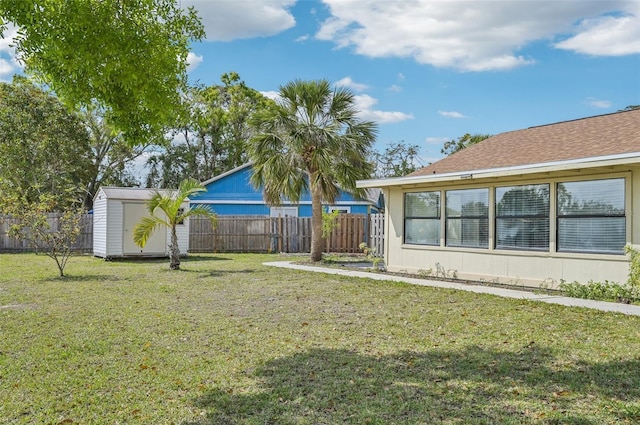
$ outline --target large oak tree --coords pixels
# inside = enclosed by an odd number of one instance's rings
[[[11,22],[20,28],[15,52],[24,64],[26,72],[46,84],[70,107],[85,107],[97,103],[106,108],[110,122],[133,144],[147,141],[150,135],[162,133],[166,126],[173,124],[181,107],[180,94],[186,86],[186,68],[190,42],[204,38],[204,28],[192,7],[184,11],[175,0],[139,0],[133,1],[111,0],[0,0],[0,34],[4,25]]]
[[[91,145],[87,129],[78,115],[68,111],[57,98],[39,88],[23,78],[15,78],[12,84],[0,83],[0,164],[0,200],[14,194],[28,204],[37,202],[43,194],[47,194],[59,203],[56,208],[64,208],[71,198],[77,200],[84,197],[85,184],[89,178]]]

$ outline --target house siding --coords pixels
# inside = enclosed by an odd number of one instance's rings
[[[216,214],[221,215],[269,215],[270,210],[268,206],[264,204],[203,204],[210,207]]]
[[[563,281],[572,282],[605,281],[626,282],[629,269],[629,261],[625,255],[585,253],[557,253],[555,204],[551,195],[549,249],[543,252],[522,250],[514,251],[494,248],[495,217],[493,213],[494,198],[490,195],[489,243],[487,248],[478,249],[446,247],[444,219],[441,223],[441,240],[439,246],[431,246],[404,244],[404,193],[433,190],[445,191],[453,189],[490,188],[490,194],[499,186],[548,183],[552,186],[560,181],[592,180],[625,177],[625,189],[626,243],[640,244],[640,166],[634,165],[564,171],[534,175],[523,175],[500,178],[490,178],[471,181],[455,181],[435,183],[421,183],[410,187],[390,186],[385,191],[387,206],[385,261],[388,269],[393,272],[430,273],[435,275],[519,285],[556,287]]]
[[[246,164],[218,177],[203,183],[207,191],[190,196],[192,204],[196,205],[200,204],[208,206],[218,215],[254,215],[270,216],[270,206],[264,201],[262,189],[256,189],[250,182],[252,171],[250,164]],[[377,207],[370,202],[357,199],[349,193],[341,191],[334,205],[348,206],[353,214],[368,214],[372,212],[377,212]],[[283,205],[298,207],[298,217],[312,217],[310,192],[306,191],[302,195],[299,203],[295,204],[286,201]]]
[[[106,238],[107,226],[106,220],[107,214],[107,199],[103,192],[99,192],[93,206],[93,245],[94,255],[103,257],[106,256],[107,250],[107,236]]]

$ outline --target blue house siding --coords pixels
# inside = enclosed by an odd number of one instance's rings
[[[191,204],[201,204],[209,206],[217,215],[270,215],[270,208],[264,200],[262,190],[254,188],[250,181],[252,173],[251,163],[247,163],[202,183],[207,191],[190,196]],[[354,214],[367,214],[379,211],[375,201],[368,200],[357,200],[350,194],[346,192],[341,192],[334,206],[349,207],[350,212]],[[298,207],[298,217],[311,217],[311,200],[310,193],[306,192],[302,196],[299,204],[286,203],[282,206],[293,207]]]
[[[269,215],[270,211],[269,206],[262,204],[206,204],[218,215]]]
[[[351,214],[367,214],[374,213],[378,212],[376,208],[368,205],[358,205],[346,203],[332,204],[331,207],[338,207],[336,208],[345,207],[349,207]],[[306,204],[299,204],[299,216],[304,217],[311,217],[312,215],[311,204],[310,203]]]

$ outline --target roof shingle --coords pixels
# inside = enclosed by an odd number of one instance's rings
[[[527,165],[640,152],[640,109],[632,110],[545,125],[498,134],[416,171],[408,176],[418,176]]]

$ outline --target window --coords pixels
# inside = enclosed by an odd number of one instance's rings
[[[185,209],[181,207],[178,210],[178,212],[177,217],[178,217],[182,216],[185,212]],[[178,225],[184,225],[184,220],[181,220],[176,223]]]
[[[328,208],[328,212],[330,213],[334,211],[337,211],[342,214],[342,213],[347,214],[351,213],[351,207],[349,206],[329,206]]]
[[[590,252],[622,254],[626,239],[625,198],[625,178],[559,183],[557,187],[557,229],[558,251],[565,252]]]
[[[469,189],[465,190],[454,190],[446,192],[446,246],[463,247],[488,248],[488,189]]]
[[[405,193],[405,210],[404,242],[408,244],[433,245],[440,245],[440,192],[427,192]]]
[[[503,249],[542,250],[549,250],[549,185],[545,184],[501,187],[496,188],[496,248]]]
[[[297,217],[298,215],[298,208],[296,207],[270,207],[270,217],[288,217],[286,216]]]

